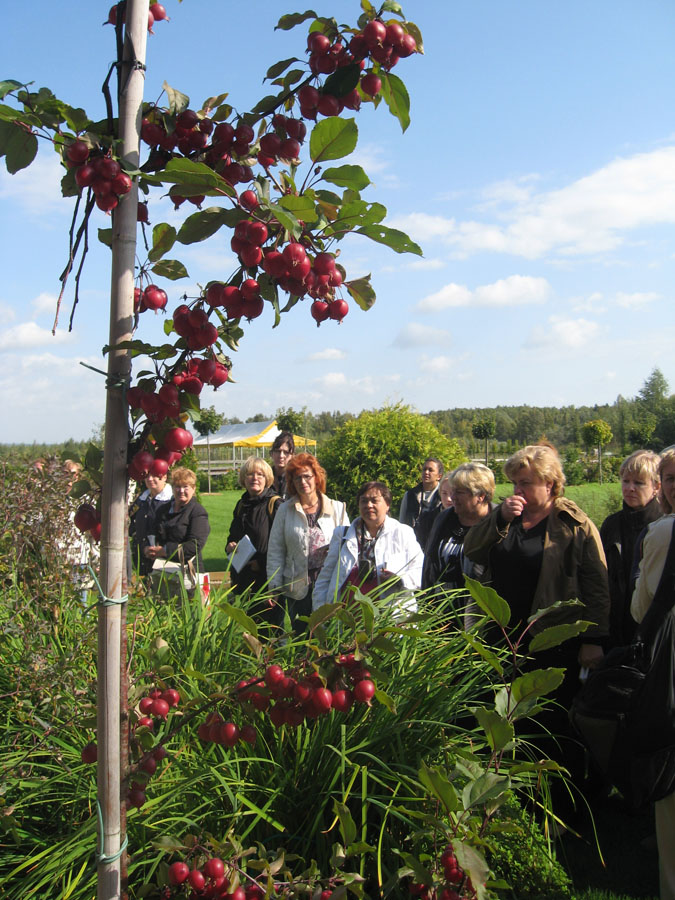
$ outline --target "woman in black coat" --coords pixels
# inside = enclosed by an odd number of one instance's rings
[[[230,571],[231,582],[234,587],[234,593],[239,595],[245,592],[254,593],[262,589],[267,581],[266,566],[269,535],[276,510],[282,499],[273,489],[274,474],[267,462],[262,458],[251,456],[244,463],[239,472],[239,484],[246,489],[235,508],[225,550],[228,555],[234,552],[239,542],[247,535],[256,551],[248,562],[237,572],[233,566]]]
[[[659,469],[660,457],[650,450],[637,450],[623,461],[619,471],[623,500],[622,510],[605,518],[600,529],[600,534],[607,561],[610,597],[610,641],[612,646],[622,646],[630,643],[635,633],[637,626],[630,613],[630,606],[636,574],[635,558],[638,539],[646,527],[664,514],[658,499],[660,484]]]
[[[471,527],[480,521],[491,512],[495,485],[494,476],[490,469],[480,463],[467,463],[460,466],[444,478],[442,485],[447,481],[452,505],[437,515],[427,542],[422,578],[422,588],[438,588],[433,593],[442,596],[445,591],[460,589],[464,586],[464,576],[467,567],[463,551],[464,538]]]
[[[145,547],[144,554],[149,560],[164,559],[179,561],[181,554],[185,564],[192,559],[197,572],[204,572],[202,552],[210,532],[207,510],[194,498],[196,487],[196,475],[192,470],[185,468],[176,468],[171,474],[173,500],[159,511],[156,529],[156,545]],[[178,553],[182,547],[182,554]]]

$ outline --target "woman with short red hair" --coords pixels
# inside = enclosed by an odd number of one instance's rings
[[[298,616],[310,615],[312,608],[312,590],[325,559],[333,532],[338,525],[350,525],[345,504],[326,496],[326,472],[315,457],[307,452],[292,456],[286,467],[286,487],[290,497],[279,507],[270,534],[267,559],[267,574],[272,589],[278,592],[289,611],[294,627]]]

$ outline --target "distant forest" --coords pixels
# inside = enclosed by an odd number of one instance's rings
[[[658,450],[675,443],[675,394],[670,394],[669,384],[660,369],[654,368],[635,398],[626,398],[619,395],[614,403],[594,406],[537,407],[526,405],[483,408],[458,408],[431,411],[426,414],[442,433],[458,441],[469,457],[482,458],[487,453],[491,459],[502,459],[520,446],[541,440],[547,440],[556,446],[570,463],[583,449],[592,450],[583,425],[600,420],[611,428],[611,439],[602,446],[603,455],[623,456],[639,447]],[[264,421],[275,417],[281,427],[317,440],[319,451],[339,427],[354,416],[349,413],[325,411],[317,414],[291,408],[281,408],[275,413],[258,413],[248,418],[246,422]],[[32,459],[56,453],[63,457],[81,455],[89,442],[102,443],[102,427],[87,441],[69,440],[59,444],[0,444],[0,459]],[[223,425],[241,423],[243,419],[223,417]]]

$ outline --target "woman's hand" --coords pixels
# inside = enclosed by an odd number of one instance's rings
[[[155,545],[156,546],[151,546],[145,547],[143,553],[146,558],[154,560],[158,558],[165,558],[166,555],[164,547]]]
[[[234,552],[237,546],[237,542],[233,541],[231,541],[226,545],[225,550],[226,554],[230,554]]]
[[[578,662],[581,668],[585,668],[592,669],[596,668],[604,656],[603,648],[599,645],[591,644],[582,644],[579,650],[578,658]]]
[[[503,500],[501,507],[501,514],[503,519],[507,522],[512,522],[514,519],[522,514],[527,504],[527,502],[524,497],[515,494]]]

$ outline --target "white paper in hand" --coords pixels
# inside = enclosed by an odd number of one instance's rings
[[[246,534],[238,543],[236,548],[230,557],[232,566],[238,574],[257,552],[255,546],[247,535]]]

